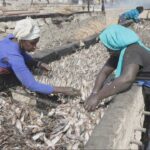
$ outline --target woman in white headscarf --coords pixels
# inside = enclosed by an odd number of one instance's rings
[[[13,34],[8,35],[7,37],[0,41],[0,74],[1,78],[0,83],[0,90],[2,90],[6,88],[12,84],[12,81],[14,84],[14,78],[16,82],[19,82],[27,88],[32,91],[43,94],[60,93],[62,93],[66,95],[74,95],[79,94],[79,91],[74,89],[70,87],[57,87],[50,85],[43,84],[36,81],[33,76],[28,67],[29,64],[35,67],[38,67],[48,71],[49,69],[48,65],[42,63],[35,60],[29,55],[25,52],[32,52],[36,50],[36,44],[38,43],[40,36],[40,30],[36,22],[34,22],[32,18],[27,18],[17,22]]]

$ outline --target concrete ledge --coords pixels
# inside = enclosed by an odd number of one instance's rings
[[[42,60],[44,62],[52,62],[52,61],[60,59],[61,57],[75,52],[77,48],[81,47],[80,46],[79,42],[75,42],[75,43],[68,44],[57,48],[44,50],[38,52],[33,55],[33,57],[39,60]]]
[[[87,48],[92,45],[93,45],[97,42],[99,42],[97,40],[98,34],[95,34],[91,36],[84,39],[83,41],[86,48]]]
[[[76,41],[76,42],[68,44],[65,45],[57,48],[45,50],[40,51],[34,54],[33,57],[39,60],[43,60],[42,61],[47,63],[50,62],[57,60],[58,60],[63,56],[65,56],[73,53],[77,51],[75,50],[79,50],[80,47],[83,47],[81,46],[80,45],[80,41]],[[83,40],[84,46],[84,47],[88,48],[91,45],[96,43],[97,41],[96,42],[96,38],[98,35],[96,34],[94,35],[93,35]]]
[[[140,141],[141,137],[141,133],[139,132],[135,132],[135,128],[138,128],[142,126],[143,120],[141,116],[142,109],[143,111],[144,109],[144,100],[142,92],[142,88],[137,86],[133,86],[129,91],[119,94],[115,97],[112,99],[112,103],[110,105],[108,109],[105,113],[104,116],[100,122],[95,128],[88,142],[85,147],[85,149],[95,150],[98,149],[138,149],[137,145],[131,144],[130,145],[130,141],[134,139],[135,140]]]
[[[34,19],[41,18],[48,18],[63,17],[69,17],[74,15],[78,15],[89,14],[91,16],[93,14],[98,14],[102,12],[76,12],[74,13],[67,14],[57,13],[50,13],[36,14],[24,14],[8,16],[0,16],[0,22],[15,21],[26,18],[26,17],[30,17]]]

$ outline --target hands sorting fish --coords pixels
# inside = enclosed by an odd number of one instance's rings
[[[88,111],[93,111],[99,106],[97,105],[101,102],[98,100],[98,98],[97,94],[91,94],[87,99],[84,104],[85,109]]]
[[[62,87],[62,89],[60,90],[62,90],[64,95],[69,96],[81,96],[81,94],[80,90],[74,89],[76,88],[68,87]]]
[[[0,100],[0,106],[1,110],[0,119],[1,124],[0,137],[0,146],[6,147],[12,149],[78,149],[82,149],[87,142],[96,124],[98,124],[104,113],[104,108],[99,108],[92,112],[87,112],[84,107],[82,102],[84,102],[90,94],[94,83],[95,77],[102,66],[104,62],[107,57],[107,54],[103,49],[98,43],[88,49],[84,49],[73,54],[65,57],[58,61],[53,62],[48,65],[52,71],[48,72],[48,76],[44,75],[36,76],[36,80],[46,84],[50,84],[59,86],[63,88],[64,92],[63,94],[58,93],[58,95],[54,101],[60,101],[54,108],[49,107],[46,114],[41,111],[39,112],[35,106],[27,105],[20,102],[19,94],[17,94],[17,102],[12,98],[8,97],[5,99]],[[24,100],[26,98],[29,102],[29,97],[27,98],[23,96]],[[5,116],[4,117],[1,122],[1,116]],[[31,99],[36,101],[33,96]],[[45,100],[41,98],[40,102]],[[99,51],[100,47],[103,51]],[[12,122],[14,126],[12,129]],[[63,101],[68,101],[64,103]]]
[[[47,72],[47,73],[51,71],[52,71],[50,67],[45,63],[39,63],[39,68],[40,68]]]
[[[92,57],[95,59],[90,59],[87,64],[86,60],[89,56],[88,57],[89,53],[86,52],[82,52],[85,53],[84,55],[80,54],[81,52],[75,52],[77,53],[67,57],[65,57],[59,61],[53,62],[48,65],[49,68],[51,68],[51,71],[46,74],[47,75],[37,77],[38,81],[43,82],[41,83],[48,84],[56,85],[59,86],[54,88],[59,88],[55,91],[60,91],[61,95],[67,96],[71,96],[71,98],[73,98],[78,97],[82,103],[85,102],[84,107],[87,111],[94,111],[99,103],[98,100],[96,100],[93,96],[89,97],[89,94],[91,90],[90,87],[91,83],[93,86],[93,76],[96,76],[93,74],[96,74],[98,70],[96,66],[97,65],[102,66],[102,64],[98,62],[101,61],[95,57],[96,56],[93,51],[93,53],[91,54],[95,55],[95,56]],[[94,48],[97,54],[96,47],[100,45],[96,44],[98,45]],[[88,66],[91,66],[91,71],[89,70]],[[53,94],[59,94],[59,92],[57,92]],[[94,62],[94,60],[96,65],[92,64]],[[92,77],[91,74],[91,73],[93,73]],[[107,56],[107,52],[105,55]],[[94,102],[93,97],[95,100]]]

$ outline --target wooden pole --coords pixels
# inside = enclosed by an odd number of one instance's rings
[[[88,12],[90,12],[90,0],[87,0],[88,6],[87,5],[88,9]]]
[[[5,8],[6,4],[6,1],[4,0],[3,1],[3,5]]]

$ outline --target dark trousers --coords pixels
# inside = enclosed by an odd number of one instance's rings
[[[19,81],[13,73],[9,73],[11,74],[0,74],[0,91],[3,91],[9,88],[19,85],[21,85]]]
[[[2,91],[15,86],[20,85],[21,85],[20,81],[19,81],[13,72],[11,70],[10,74],[0,74],[0,91]],[[34,72],[36,67],[35,66],[34,64],[29,63],[27,64],[26,64],[31,71]]]
[[[19,81],[13,73],[9,73],[11,74],[0,74],[0,91],[7,90],[5,89],[10,88],[14,86],[20,85],[20,82]]]
[[[150,88],[149,87],[145,87],[144,85],[143,90],[143,94],[145,99],[150,101]]]

